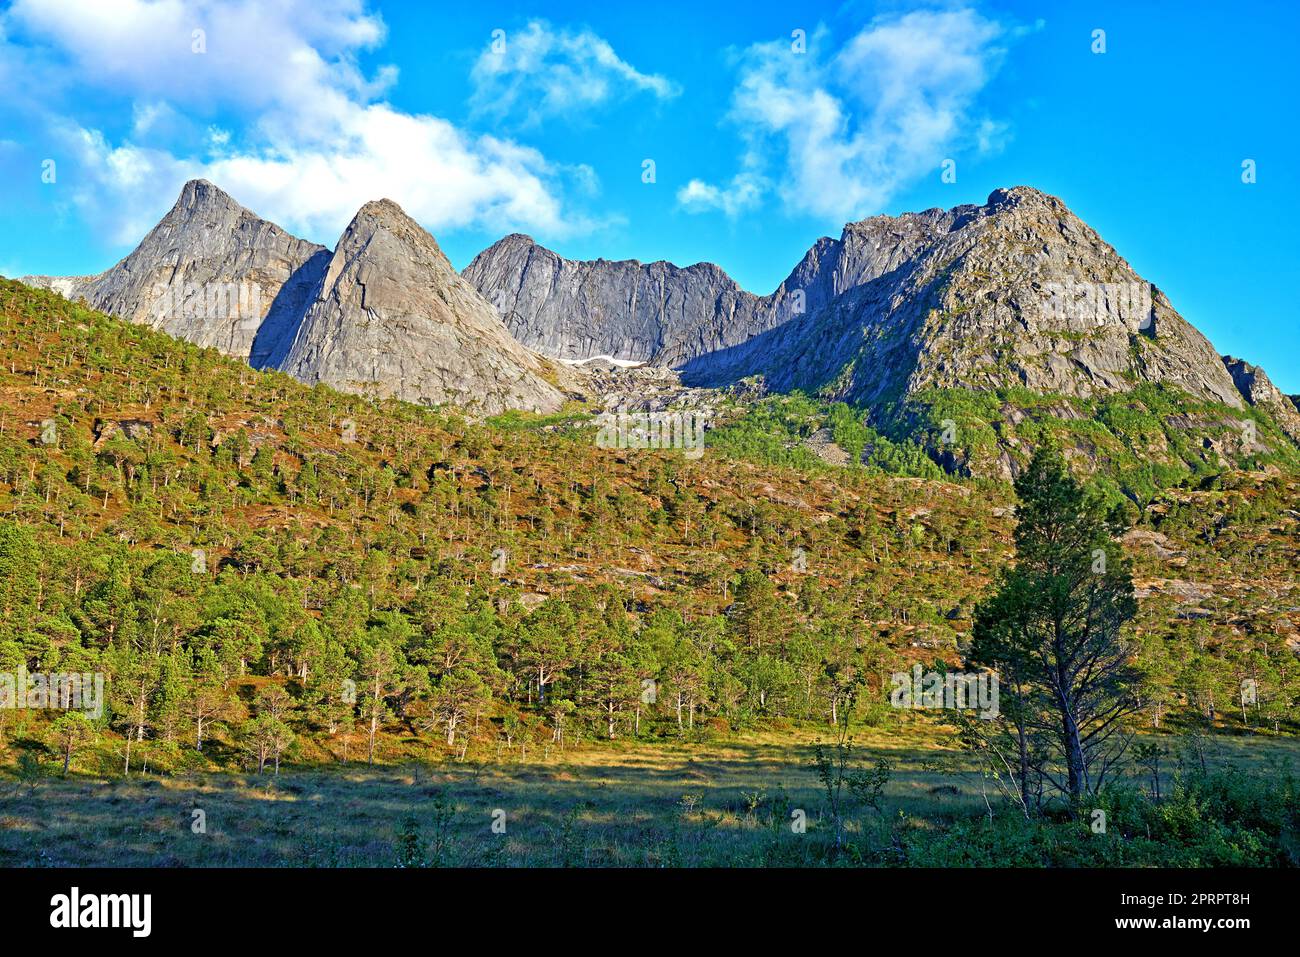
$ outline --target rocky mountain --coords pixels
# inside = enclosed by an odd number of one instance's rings
[[[1243,398],[1210,342],[1177,313],[1162,292],[1140,278],[1118,254],[1057,199],[1024,187],[993,192],[986,204],[920,214],[931,238],[910,259],[773,331],[762,341],[750,341],[724,364],[714,359],[687,368],[698,377],[760,375],[772,389],[802,388],[864,404],[881,403],[935,389],[990,390],[1016,388],[1080,398],[1124,392],[1143,382],[1173,386],[1195,398],[1241,408]],[[875,218],[856,225],[887,247],[898,233],[918,227],[913,216]]]
[[[307,382],[326,382],[343,389],[422,402],[449,402],[488,413],[514,408],[547,411],[558,408],[565,398],[555,382],[576,389],[574,375],[520,347],[505,330],[491,307],[454,270],[432,238],[388,200],[366,205],[348,228],[335,251],[298,238],[250,212],[222,190],[202,179],[186,183],[175,205],[131,254],[103,274],[87,277],[23,277],[26,284],[50,289],[100,310],[251,362],[254,367],[282,369]]]
[[[127,257],[102,274],[88,277],[23,277],[27,284],[51,288],[74,300],[84,298],[92,307],[252,362],[256,367],[274,365],[282,355],[328,261],[328,249],[298,238],[247,210],[221,189],[202,179],[187,182],[174,206]]]
[[[565,398],[555,383],[565,372],[526,350],[512,339],[490,305],[455,270],[432,237],[390,200],[381,200],[364,205],[339,239],[314,302],[309,307],[280,368],[302,381],[425,403],[449,402],[476,412],[496,413],[508,408],[547,411],[559,408]]]
[[[486,249],[459,276],[430,235],[388,200],[366,204],[331,252],[257,217],[209,182],[188,182],[174,207],[130,255],[100,276],[25,278],[116,315],[311,382],[418,402],[452,403],[489,414],[507,408],[553,411],[569,396],[583,395],[600,403],[653,408],[705,389],[746,383],[745,395],[800,390],[870,408],[883,428],[900,422],[900,407],[944,390],[987,395],[1015,390],[1077,402],[1130,393],[1143,385],[1165,386],[1224,411],[1254,406],[1268,412],[1293,439],[1300,435],[1300,411],[1254,366],[1219,354],[1170,302],[1059,200],[1028,187],[995,190],[985,203],[868,219],[846,225],[838,239],[820,238],[782,284],[767,297],[744,291],[716,265],[566,260],[521,234],[510,235]],[[615,366],[630,363],[650,367],[624,375]]]
[[[1194,397],[1241,408],[1244,396],[1209,342],[1060,200],[1027,187],[994,191],[985,204],[866,219],[846,226],[839,240],[821,238],[775,292],[762,298],[745,292],[711,263],[681,268],[666,263],[576,262],[563,259],[521,235],[508,237],[478,255],[464,274],[499,310],[507,327],[526,345],[558,358],[572,359],[601,354],[679,368],[689,384],[717,386],[755,375],[777,392],[797,388],[868,405],[937,388],[988,390],[1014,387],[1075,397],[1123,392],[1142,382],[1166,382]]]

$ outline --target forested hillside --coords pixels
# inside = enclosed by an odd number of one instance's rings
[[[0,745],[38,741],[94,771],[231,767],[511,752],[611,739],[715,736],[789,720],[826,725],[857,687],[869,721],[894,722],[883,693],[887,674],[921,662],[961,663],[975,603],[1010,556],[1013,495],[1006,485],[962,479],[889,477],[880,467],[837,467],[755,451],[740,425],[694,462],[675,452],[599,449],[583,411],[472,422],[446,412],[315,389],[12,282],[0,282],[0,671],[104,672],[111,705],[101,721],[51,732],[43,716],[0,710]],[[1135,528],[1124,536],[1141,601],[1131,640],[1145,680],[1141,726],[1191,725],[1295,733],[1300,613],[1300,482],[1284,460],[1245,471],[1184,470],[1128,507]],[[1239,691],[1248,677],[1259,694],[1245,704]]]

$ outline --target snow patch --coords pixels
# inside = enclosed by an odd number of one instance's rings
[[[608,355],[598,355],[582,359],[559,359],[561,363],[571,366],[579,366],[598,361],[604,361],[622,368],[634,368],[646,365],[645,361],[618,359]]]

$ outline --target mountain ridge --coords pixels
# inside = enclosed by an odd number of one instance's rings
[[[1300,441],[1300,410],[1256,367],[1219,352],[1061,199],[1024,185],[994,190],[985,203],[870,217],[844,225],[839,238],[819,237],[773,292],[761,297],[742,288],[718,264],[565,259],[522,233],[508,233],[457,274],[434,238],[391,200],[374,200],[360,209],[333,250],[299,239],[250,211],[207,180],[190,180],[167,215],[116,266],[91,277],[27,276],[21,280],[182,338],[312,382],[421,403],[451,403],[485,415],[510,409],[552,413],[570,398],[623,400],[636,378],[589,374],[580,364],[599,356],[676,371],[686,386],[716,389],[747,383],[746,393],[801,391],[872,410],[878,424],[906,420],[899,406],[938,389],[998,392],[1013,389],[1078,398],[1125,393],[1144,383],[1173,385],[1198,401],[1266,409],[1292,439]],[[213,304],[212,287],[235,300]]]
[[[1024,186],[993,190],[985,204],[874,217],[845,225],[839,239],[819,238],[774,292],[764,297],[748,293],[714,265],[566,260],[520,234],[507,237],[476,256],[464,273],[496,305],[516,339],[544,354],[571,360],[602,354],[678,368],[692,385],[718,386],[756,375],[777,392],[798,388],[866,404],[879,403],[896,391],[913,393],[930,384],[963,387],[1017,386],[1084,396],[1096,391],[1125,391],[1126,378],[1176,383],[1191,395],[1240,407],[1244,398],[1208,340],[1178,315],[1162,292],[1140,278],[1120,255],[1055,197]],[[971,290],[932,285],[939,273],[979,256],[981,244],[1001,246],[1000,254],[984,256],[984,269],[1019,268],[1015,281],[1035,293],[1019,303],[995,288],[995,311],[1015,312],[977,328],[951,332],[925,328],[927,316],[914,314],[922,301],[938,307]],[[956,375],[929,362],[936,340],[950,347],[971,333],[997,333],[998,345],[1018,348],[1038,337],[1073,338],[1080,346],[1048,351],[1037,371],[1026,361],[1013,362],[1012,374]],[[1076,303],[1058,301],[1058,317],[1042,286],[1052,283],[1107,287],[1091,315],[1079,315]],[[864,346],[859,340],[919,333],[909,356]],[[1123,317],[1120,303],[1108,300],[1110,286],[1134,286],[1144,314]],[[1125,357],[1121,329],[1160,342],[1144,357]],[[1037,256],[1013,255],[1006,247],[1036,230],[1044,235]],[[712,302],[695,321],[680,318],[680,303]],[[969,354],[975,368],[991,366],[997,355]],[[704,271],[710,282],[702,289],[691,289],[689,280]],[[869,365],[868,377],[858,370],[836,383],[846,366]],[[1023,333],[1011,336],[1014,321],[1023,322]],[[588,316],[604,324],[593,332]]]

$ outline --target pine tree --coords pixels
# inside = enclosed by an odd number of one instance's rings
[[[1014,485],[1018,496],[1015,566],[1001,573],[995,594],[977,606],[971,659],[1003,673],[1002,688],[1012,696],[1012,711],[1024,721],[1026,736],[1041,735],[1051,740],[1066,770],[1066,783],[1055,782],[1075,801],[1096,792],[1128,743],[1123,720],[1137,708],[1137,679],[1121,629],[1138,611],[1129,567],[1114,539],[1123,528],[1117,516],[1071,476],[1060,453],[1049,447],[1040,450]]]

